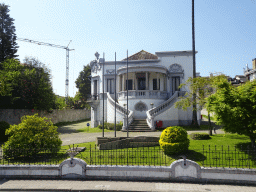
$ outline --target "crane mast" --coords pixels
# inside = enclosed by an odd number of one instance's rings
[[[31,40],[24,38],[17,38],[17,40],[23,41],[36,44],[41,45],[49,46],[59,48],[66,49],[66,72],[65,89],[65,93],[66,103],[68,99],[69,83],[69,51],[72,51],[76,49],[69,49],[68,47],[72,40],[70,40],[69,44],[66,46],[55,45],[53,44],[47,43]]]

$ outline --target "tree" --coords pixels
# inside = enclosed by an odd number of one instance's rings
[[[57,131],[58,127],[53,125],[52,121],[45,117],[43,118],[38,116],[38,114],[34,114],[33,116],[23,116],[21,119],[21,123],[17,125],[11,125],[9,129],[6,130],[6,134],[9,135],[8,141],[4,144],[3,149],[5,158],[16,158],[22,156],[28,157],[32,160],[31,155],[33,156],[41,152],[50,151],[51,153],[55,153],[59,151],[61,147],[62,142]]]
[[[65,101],[65,97],[61,97],[56,95],[56,99],[55,102],[56,106],[54,107],[57,109],[61,109],[59,110],[65,109],[67,105],[66,105]]]
[[[216,83],[217,88],[218,88],[216,92],[207,99],[207,103],[206,105],[208,109],[215,112],[217,120],[217,124],[221,125],[221,124],[225,125],[223,127],[226,132],[236,133],[241,135],[242,134],[249,136],[251,142],[251,146],[255,149],[256,129],[256,81],[248,82],[237,87],[233,87],[231,84],[226,81],[220,81]]]
[[[11,10],[9,10],[9,6],[4,4],[5,3],[0,3],[0,63],[4,61],[5,59],[10,58],[15,58],[19,56],[14,54],[18,53],[17,52],[17,48],[18,48],[16,41],[16,36],[15,32],[14,19],[10,17],[11,16],[7,13]],[[2,69],[0,64],[0,70]]]
[[[225,79],[225,76],[221,75],[223,76],[218,76],[207,78],[204,77],[190,78],[186,81],[186,84],[181,84],[180,87],[187,86],[189,87],[190,91],[187,91],[184,97],[181,97],[181,100],[180,100],[175,103],[175,107],[178,108],[182,108],[183,110],[187,110],[187,108],[198,104],[199,108],[192,109],[194,110],[202,110],[202,109],[205,105],[207,101],[206,98],[213,94],[216,82],[220,81],[220,79]],[[208,114],[209,130],[209,135],[212,135],[212,129],[210,117],[210,112],[211,111],[207,110]],[[198,93],[196,94],[195,95],[195,99],[192,97],[194,97],[193,93]]]
[[[24,108],[31,108],[43,110],[49,110],[55,106],[55,101],[56,97],[53,91],[52,86],[50,80],[50,76],[42,67],[38,67],[35,65],[31,65],[28,63],[23,67],[18,60],[12,59],[8,59],[2,63],[3,67],[3,71],[6,78],[11,85],[13,90],[11,92],[12,98],[19,98],[22,102],[26,104]],[[37,63],[41,63],[38,60]]]
[[[91,95],[91,82],[89,78],[91,74],[91,69],[89,65],[89,63],[86,67],[85,65],[83,71],[80,72],[79,77],[76,79],[75,84],[76,82],[76,86],[79,90],[79,93],[80,91],[82,97],[86,100],[87,100],[89,95]]]

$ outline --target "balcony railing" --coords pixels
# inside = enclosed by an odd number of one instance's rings
[[[167,99],[168,95],[169,94],[165,91],[153,90],[129,90],[128,93],[128,97],[131,99]],[[126,98],[127,96],[127,91],[122,91],[117,93],[118,95],[118,99]]]

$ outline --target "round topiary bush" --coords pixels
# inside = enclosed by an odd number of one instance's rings
[[[196,140],[205,140],[210,139],[210,135],[206,133],[192,133],[190,136],[191,139]]]
[[[38,114],[31,116],[23,116],[21,119],[21,123],[17,125],[11,125],[9,129],[5,133],[9,135],[8,141],[4,144],[3,149],[5,158],[14,158],[26,156],[33,156],[43,151],[46,151],[51,153],[55,153],[59,151],[61,147],[62,142],[57,131],[57,126],[53,125],[52,121],[45,117],[44,118],[38,117]]]
[[[9,127],[10,129],[10,124],[9,123],[4,121],[0,121],[0,142],[6,142],[8,139],[8,135],[5,134],[6,131]]]
[[[161,148],[166,155],[171,155],[183,152],[183,151],[187,151],[189,146],[189,141],[187,131],[181,127],[177,126],[172,126],[174,127],[168,127],[164,130],[163,131],[160,137],[159,143]]]

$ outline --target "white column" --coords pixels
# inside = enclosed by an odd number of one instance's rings
[[[138,86],[136,72],[135,75],[135,90],[138,90]]]
[[[146,72],[146,90],[150,89],[148,87],[148,72]]]
[[[157,71],[157,90],[159,90],[159,73]]]
[[[125,81],[126,77],[125,79],[125,74],[123,74],[123,91],[125,91]]]
[[[136,86],[135,82],[136,76],[135,78],[135,73],[133,73],[133,90],[136,90]]]

